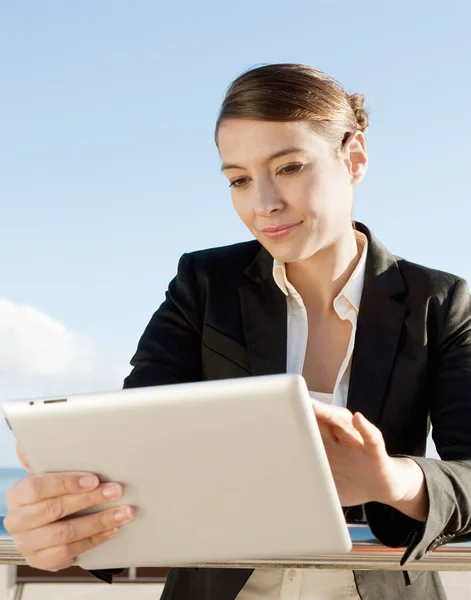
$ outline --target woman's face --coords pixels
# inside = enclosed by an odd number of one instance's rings
[[[280,262],[294,262],[308,258],[320,250],[332,246],[351,231],[351,219],[353,188],[361,179],[366,171],[367,161],[364,136],[359,132],[351,135],[345,145],[341,157],[335,157],[332,147],[304,122],[269,122],[231,119],[222,122],[218,134],[218,146],[222,162],[222,171],[230,182],[233,206],[243,222],[264,247]]]

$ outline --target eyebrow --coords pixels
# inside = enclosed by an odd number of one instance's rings
[[[302,152],[303,150],[297,147],[289,147],[276,152],[267,159],[267,163],[277,158],[290,154],[297,152]],[[245,168],[232,163],[223,163],[221,167],[221,171],[232,169],[242,169]]]

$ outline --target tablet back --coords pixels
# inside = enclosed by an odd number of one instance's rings
[[[88,569],[141,566],[163,566],[263,558],[283,558],[321,553],[340,553],[350,550],[351,543],[304,380],[298,375],[275,375],[125,390],[112,393],[83,395],[60,399],[12,402],[3,405],[5,415],[34,472],[38,473],[74,470],[95,472],[104,480],[124,483],[125,495],[119,502],[105,504],[95,510],[122,504],[133,504],[137,510],[136,520],[121,529],[116,538],[81,555],[77,564]]]

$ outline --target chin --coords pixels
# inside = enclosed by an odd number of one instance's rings
[[[291,244],[290,247],[280,247],[280,245],[274,244],[265,245],[266,250],[272,255],[274,259],[281,263],[292,263],[296,262],[301,261],[309,257],[309,253],[305,252]]]
[[[256,231],[252,231],[259,242],[270,254],[275,259],[281,263],[294,263],[307,259],[318,250],[316,240],[312,240],[312,236],[306,236],[302,229],[289,234],[287,238],[274,239],[270,239]]]

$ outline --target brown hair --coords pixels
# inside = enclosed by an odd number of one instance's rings
[[[364,106],[364,96],[358,93],[350,95],[336,80],[324,73],[308,66],[296,64],[272,64],[251,69],[236,78],[228,88],[219,113],[215,131],[216,139],[221,123],[227,119],[237,119],[275,121],[304,121],[309,123],[312,129],[332,145],[336,154],[340,151],[349,135],[356,130],[365,131],[368,126],[368,116]]]

